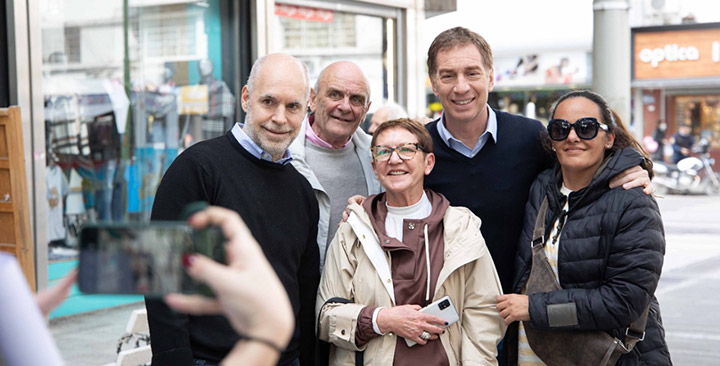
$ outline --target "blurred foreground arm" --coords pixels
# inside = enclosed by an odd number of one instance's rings
[[[198,315],[224,314],[237,332],[241,335],[241,339],[223,361],[223,364],[254,365],[274,365],[280,357],[280,351],[287,346],[294,328],[294,319],[289,300],[283,286],[257,243],[244,223],[235,212],[220,207],[210,207],[192,216],[188,223],[195,228],[202,228],[213,224],[221,227],[226,238],[226,253],[227,265],[220,264],[202,255],[196,254],[189,256],[185,262],[189,275],[195,279],[207,283],[216,295],[214,299],[198,295],[169,294],[164,298],[168,305],[177,311]]]
[[[62,278],[58,284],[50,288],[38,292],[35,296],[36,302],[44,317],[48,317],[51,311],[63,302],[67,297],[73,284],[77,281],[77,269],[73,269],[69,274]]]

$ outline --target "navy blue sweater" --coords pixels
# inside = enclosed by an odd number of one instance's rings
[[[436,164],[430,175],[425,178],[425,186],[444,195],[453,206],[463,206],[468,208],[482,220],[481,231],[492,256],[505,293],[509,293],[512,288],[517,243],[521,231],[526,203],[530,186],[539,173],[552,166],[552,158],[542,149],[541,138],[544,127],[539,121],[495,110],[497,118],[497,143],[490,139],[475,157],[469,158],[449,148],[439,135],[437,128],[437,120],[425,125],[433,139],[436,160]]]

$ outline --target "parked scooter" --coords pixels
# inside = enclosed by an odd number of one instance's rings
[[[680,160],[676,165],[666,163],[662,161],[654,161],[653,167],[654,175],[653,182],[658,193],[683,194],[720,194],[720,173],[714,172],[712,168],[715,162],[710,156],[709,152],[710,148],[710,141],[703,137],[692,150],[698,157],[690,157]]]

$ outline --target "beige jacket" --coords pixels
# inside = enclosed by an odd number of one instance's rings
[[[491,257],[480,232],[481,220],[464,207],[449,207],[444,217],[444,264],[439,276],[433,301],[448,295],[455,304],[461,319],[450,326],[440,338],[451,365],[496,365],[497,345],[504,335],[506,327],[496,308],[496,296],[502,293],[501,285]],[[319,338],[332,344],[330,355],[330,365],[354,365],[355,360],[354,351],[364,350],[364,365],[392,365],[397,336],[391,333],[374,339],[359,349],[354,342],[358,316],[362,308],[368,305],[390,308],[394,305],[350,224],[343,222],[328,250],[327,257],[318,292],[317,305]],[[370,226],[370,218],[360,205],[354,204],[348,208]],[[332,297],[340,297],[354,301],[349,304],[323,304]],[[391,257],[385,252],[389,268]]]

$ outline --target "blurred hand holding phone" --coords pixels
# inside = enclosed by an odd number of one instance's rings
[[[183,265],[183,257],[192,253],[200,253],[224,264],[224,237],[219,227],[211,226],[201,229],[193,229],[184,222],[164,222],[154,221],[149,223],[97,223],[83,226],[80,235],[80,251],[78,283],[81,292],[93,294],[139,294],[153,296],[161,296],[168,293],[198,293],[210,296],[212,293],[207,286],[196,282],[187,275]]]
[[[172,308],[181,312],[198,315],[210,315],[224,313],[241,339],[221,363],[231,365],[274,365],[293,334],[294,326],[294,317],[287,293],[272,267],[265,257],[261,248],[237,213],[221,207],[210,207],[192,216],[188,221],[193,228],[202,228],[212,225],[220,226],[226,239],[225,250],[227,265],[220,264],[203,255],[195,254],[188,257],[187,271],[191,277],[208,284],[216,295],[215,299],[199,295],[168,294],[163,300]]]

